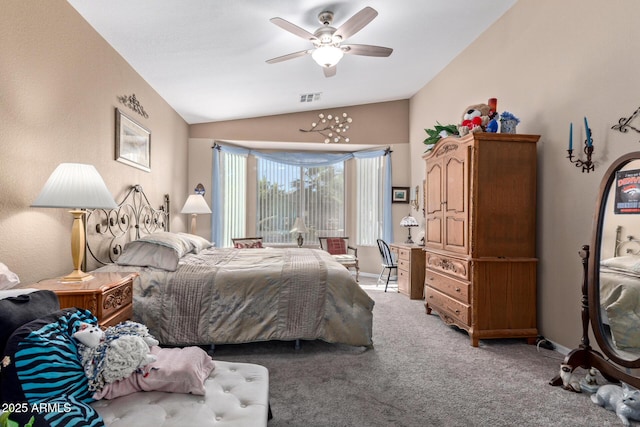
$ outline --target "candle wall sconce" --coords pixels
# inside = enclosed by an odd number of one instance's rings
[[[419,186],[416,186],[414,190],[412,192],[412,196],[410,201],[410,205],[416,210],[419,210],[419,205],[420,207],[419,200]]]
[[[588,173],[595,170],[595,166],[592,160],[593,150],[594,152],[592,135],[587,120],[586,116],[584,119],[585,125],[586,135],[587,137],[584,142],[584,146],[583,151],[586,157],[586,161],[577,157],[574,161],[573,150],[572,137],[573,129],[573,125],[571,122],[570,129],[570,135],[568,153],[567,159],[577,167],[581,167],[583,173]]]

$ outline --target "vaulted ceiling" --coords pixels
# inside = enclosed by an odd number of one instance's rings
[[[494,0],[487,2],[472,0],[341,0],[111,0],[107,1],[67,0],[87,21],[189,124],[263,116],[396,100],[409,98],[433,78],[452,60],[518,0]],[[367,5],[378,12],[378,16],[344,43],[375,45],[392,48],[393,52],[388,58],[346,55],[338,62],[336,75],[327,78],[318,64],[308,55],[269,65],[266,60],[287,54],[313,48],[312,43],[273,24],[270,19],[278,16],[311,33],[323,25],[317,20],[320,13],[327,10],[334,13],[333,27],[337,28]],[[302,95],[314,94],[312,102],[301,102]]]

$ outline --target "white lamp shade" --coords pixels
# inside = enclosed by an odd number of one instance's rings
[[[417,220],[413,217],[409,215],[404,217],[403,217],[400,223],[401,227],[415,227],[419,226]]]
[[[306,233],[307,231],[306,225],[304,223],[303,219],[299,217],[297,217],[295,221],[294,226],[291,230],[291,232]]]
[[[93,165],[72,163],[61,163],[52,173],[31,207],[98,209],[110,209],[117,208],[117,204],[108,190],[101,176]]]
[[[343,57],[344,53],[341,49],[333,46],[322,46],[315,49],[312,53],[312,57],[316,63],[318,63],[320,66],[327,67],[335,66],[340,60]]]
[[[186,214],[208,214],[212,213],[203,196],[199,194],[193,194],[188,197],[182,209],[181,213]]]

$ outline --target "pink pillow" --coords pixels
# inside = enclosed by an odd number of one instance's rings
[[[261,240],[249,240],[245,241],[239,241],[234,244],[234,247],[238,249],[251,248],[263,248]]]
[[[346,247],[346,243],[344,239],[340,238],[327,238],[327,250],[330,254],[335,255],[347,254]]]
[[[140,391],[160,391],[178,393],[188,393],[196,395],[205,395],[204,383],[214,368],[214,363],[210,356],[199,347],[171,348],[161,348],[154,345],[149,352],[157,356],[156,361],[142,368],[142,372],[136,372],[124,379],[108,384],[101,390],[94,393],[93,398],[97,400],[103,399],[112,399]]]

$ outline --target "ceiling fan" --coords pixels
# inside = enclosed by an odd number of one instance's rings
[[[387,57],[392,53],[393,49],[385,47],[357,44],[340,44],[345,40],[359,31],[372,21],[379,13],[371,7],[365,7],[349,19],[337,29],[331,26],[334,15],[332,11],[323,11],[317,16],[322,25],[313,34],[281,18],[277,17],[270,19],[272,23],[293,34],[313,43],[314,48],[296,52],[270,59],[265,62],[271,64],[276,63],[310,54],[315,61],[323,68],[325,77],[333,77],[336,73],[336,65],[345,54],[379,57]]]

